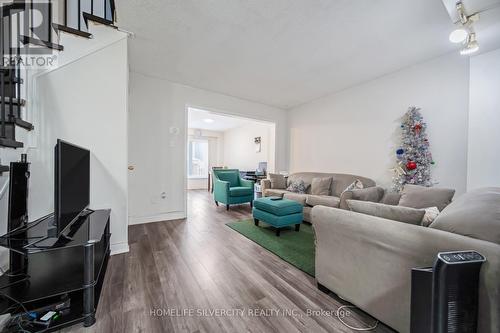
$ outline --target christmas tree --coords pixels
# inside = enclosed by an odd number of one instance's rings
[[[402,132],[402,140],[401,147],[396,150],[396,157],[397,161],[394,169],[395,175],[393,178],[393,189],[399,193],[406,184],[412,184],[425,186],[429,187],[433,185],[431,178],[431,167],[434,163],[432,156],[429,149],[429,143],[426,132],[427,125],[424,121],[419,108],[414,107],[410,107],[403,117],[401,126]]]

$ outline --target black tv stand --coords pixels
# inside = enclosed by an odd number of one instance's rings
[[[97,307],[110,253],[110,210],[97,210],[82,216],[70,226],[67,235],[56,238],[47,238],[47,232],[52,216],[28,224],[26,228],[0,237],[0,246],[4,247],[9,249],[11,258],[9,270],[0,277],[0,314],[9,313],[14,317],[22,315],[26,310],[31,311],[42,309],[61,301],[61,298],[69,298],[70,307],[64,311],[58,319],[51,322],[48,327],[32,324],[25,324],[24,328],[28,331],[33,332],[41,331],[46,332],[56,331],[68,326],[82,322],[85,327],[92,326],[95,322],[95,311]],[[17,325],[10,331],[8,327],[1,332],[14,332],[20,329]]]

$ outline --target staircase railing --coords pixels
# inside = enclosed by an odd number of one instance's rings
[[[64,25],[70,28],[87,32],[88,30],[87,19],[91,17],[100,21],[105,24],[113,24],[115,20],[115,13],[116,9],[114,0],[64,0]]]
[[[22,104],[21,95],[21,71],[20,64],[15,60],[19,59],[21,45],[20,41],[21,25],[21,15],[24,10],[24,3],[16,3],[8,6],[2,7],[0,18],[0,49],[0,53],[2,61],[0,69],[0,137],[4,142],[14,143],[15,130],[10,126],[16,119],[21,117],[20,108]],[[15,29],[15,36],[13,36],[14,32]]]
[[[45,48],[62,51],[64,47],[53,40],[53,30],[62,31],[89,38],[88,20],[110,26],[114,26],[116,9],[114,0],[56,0],[30,1],[15,0],[11,3],[0,5],[0,53],[2,60],[0,67],[0,147],[20,148],[24,144],[15,140],[16,126],[29,130],[33,129],[32,125],[22,119],[21,111],[25,101],[21,97],[22,71],[19,61],[25,53],[21,54],[22,46],[26,48],[27,44],[36,45],[42,49],[30,49],[30,53],[43,52]],[[43,19],[43,24],[35,26],[35,11],[41,12]],[[57,16],[54,24],[54,8]]]

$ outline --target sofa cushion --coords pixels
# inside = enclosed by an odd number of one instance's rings
[[[271,183],[271,189],[286,189],[286,179],[283,175],[279,174],[269,174],[268,177]]]
[[[400,206],[395,206],[372,202],[364,201],[351,200],[347,200],[348,205],[351,211],[364,214],[383,218],[415,225],[420,225],[423,217],[425,214],[425,210],[406,207]]]
[[[382,198],[379,202],[384,204],[391,205],[398,205],[401,197],[401,194],[396,192],[385,191],[385,192]]]
[[[378,186],[373,186],[375,187],[371,187],[362,189],[355,189],[351,190],[352,194],[352,200],[357,200],[375,202],[379,202],[382,198],[384,194],[384,189]]]
[[[299,203],[303,206],[305,206],[306,202],[307,196],[306,194],[302,194],[290,192],[286,192],[283,197],[287,199],[295,201]]]
[[[331,207],[338,208],[340,203],[340,198],[335,197],[331,196],[315,195],[307,195],[306,202],[307,205],[312,206],[320,205],[325,206]]]
[[[321,195],[326,196],[330,195],[330,190],[332,181],[332,177],[326,177],[322,178],[316,177],[312,179],[311,190],[311,194],[314,195]]]
[[[298,179],[303,180],[306,185],[310,185],[313,178],[319,178],[332,177],[332,182],[330,191],[330,195],[340,197],[341,194],[346,188],[348,186],[357,179],[361,180],[365,187],[375,186],[377,184],[372,180],[365,177],[348,174],[330,173],[308,172],[302,172],[298,173],[294,173],[289,176],[287,182],[289,184],[293,181]]]
[[[231,170],[225,171],[221,170],[217,170],[216,175],[217,173],[217,176],[220,180],[229,182],[229,186],[231,187],[235,187],[239,186],[239,175],[237,171]]]
[[[235,197],[252,195],[253,193],[253,189],[248,187],[230,187],[229,192],[230,190],[230,196]]]
[[[303,207],[295,201],[283,199],[284,200],[272,200],[270,196],[265,198],[261,198],[254,200],[254,208],[270,213],[277,216],[283,216],[297,213],[301,213]]]
[[[311,222],[312,220],[311,215],[312,207],[304,206],[303,209],[303,220],[307,222]]]
[[[461,196],[443,210],[430,226],[432,228],[446,231],[462,235],[495,243],[500,245],[500,188],[483,188],[469,192]]]
[[[399,203],[399,206],[403,206],[407,207],[418,208],[418,209],[432,207],[436,206],[441,211],[448,205],[450,204],[454,195],[455,190],[451,189],[419,186],[418,185],[408,185],[408,184],[404,186]]]
[[[278,189],[266,189],[263,194],[267,197],[272,196],[284,197],[282,196],[289,191],[286,190]]]
[[[339,208],[342,209],[349,210],[348,203],[347,205],[347,200],[357,200],[364,201],[379,202],[383,195],[384,189],[380,187],[375,186],[367,188],[359,189],[347,190],[342,193],[340,199],[340,203]]]

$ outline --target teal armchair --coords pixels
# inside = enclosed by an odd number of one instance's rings
[[[252,207],[254,195],[254,182],[241,178],[239,170],[235,169],[213,169],[214,189],[214,199],[217,206],[221,203],[225,204],[228,211],[231,204],[236,204],[249,203]]]

